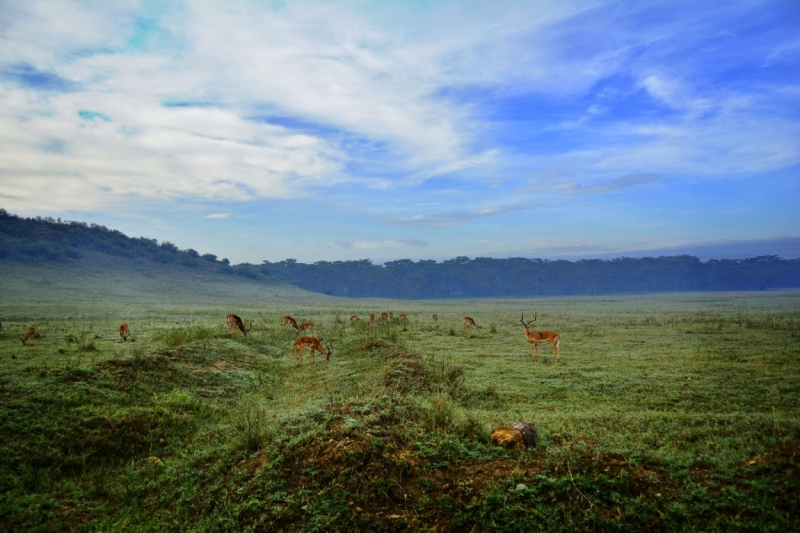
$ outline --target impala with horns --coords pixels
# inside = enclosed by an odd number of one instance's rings
[[[468,327],[473,327],[477,329],[481,328],[476,323],[473,318],[469,317],[470,316],[465,316],[463,319],[463,327],[467,328]]]
[[[124,322],[120,324],[119,329],[119,333],[123,341],[127,341],[127,339],[130,335],[130,333],[129,326],[127,322]]]
[[[531,357],[533,362],[536,362],[538,358],[537,349],[537,344],[550,344],[556,352],[557,356],[557,362],[560,362],[560,334],[554,331],[531,331],[530,326],[537,318],[536,312],[534,319],[526,323],[524,320],[524,313],[522,314],[521,321],[525,329],[526,340],[531,345]]]
[[[35,326],[28,326],[25,331],[24,335],[21,339],[23,345],[26,345],[29,339],[34,346],[35,344],[35,338],[37,334],[37,330],[36,330]]]
[[[302,322],[300,325],[295,328],[298,335],[305,331],[306,330],[310,330],[313,335],[314,329],[314,322],[310,321],[305,321],[307,322]]]
[[[399,315],[399,320],[402,325],[407,325],[407,314],[404,313]]]
[[[289,324],[296,330],[298,326],[296,321],[293,317],[286,315],[288,316],[283,316],[282,321],[282,326],[286,326],[284,325]]]
[[[313,337],[300,337],[294,343],[294,347],[296,351],[296,366],[299,367],[301,363],[301,357],[307,347],[310,351],[309,360],[309,364],[313,364],[315,352],[320,352],[328,363],[333,352],[332,342],[325,346],[323,346],[319,340]]]
[[[241,317],[234,314],[228,314],[226,318],[228,326],[229,333],[236,331],[240,332],[246,337],[247,333],[252,330],[253,322],[251,322],[251,327],[246,329]]]

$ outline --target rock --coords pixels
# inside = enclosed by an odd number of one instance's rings
[[[538,438],[538,432],[532,424],[523,422],[515,422],[510,426],[522,434],[524,444],[526,448],[536,447],[537,442]]]
[[[520,483],[516,485],[516,490],[520,491],[522,490],[526,490],[527,488],[526,484]]]

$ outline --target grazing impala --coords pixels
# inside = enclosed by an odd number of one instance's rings
[[[375,320],[375,316],[374,313],[370,313],[368,317],[368,325],[370,326],[374,325]]]
[[[35,339],[37,332],[35,326],[28,326],[25,331],[24,335],[21,339],[23,345],[26,345],[29,339],[35,346]]]
[[[403,325],[407,325],[407,314],[404,313],[399,315],[399,319],[401,324]]]
[[[356,322],[360,320],[357,315],[352,315],[350,318],[350,320],[351,324]]]
[[[381,312],[381,322],[386,323],[388,323],[389,319],[389,314],[386,312]]]
[[[468,327],[473,327],[477,329],[481,328],[475,323],[474,319],[466,315],[463,319],[463,327],[467,328]]]
[[[240,317],[234,314],[229,314],[226,318],[228,325],[229,333],[231,333],[235,330],[240,332],[246,337],[247,333],[252,329],[253,323],[251,322],[251,327],[246,329],[242,320]]]
[[[123,322],[119,327],[119,333],[123,341],[127,341],[127,339],[130,335],[129,326],[127,322]]]
[[[298,326],[296,320],[292,317],[287,315],[282,318],[282,326],[286,326],[284,325],[289,324],[296,330]]]
[[[433,313],[432,318],[435,323],[438,322],[438,315]]]
[[[298,335],[306,330],[310,330],[313,335],[314,329],[314,322],[308,321],[304,322],[303,321],[300,325],[295,328]]]
[[[536,313],[534,319],[526,323],[524,320],[524,312],[520,320],[525,328],[525,336],[531,347],[531,355],[532,361],[536,362],[538,358],[536,344],[550,344],[556,352],[557,356],[557,362],[560,362],[560,334],[554,331],[530,331],[529,327],[536,319]]]
[[[299,367],[302,354],[308,348],[310,351],[309,364],[313,364],[315,351],[320,352],[325,357],[326,362],[330,360],[330,357],[333,352],[332,343],[324,347],[319,340],[313,337],[300,337],[294,343],[294,347],[296,351],[296,366]]]

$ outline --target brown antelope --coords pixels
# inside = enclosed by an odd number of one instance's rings
[[[402,325],[407,325],[407,314],[404,313],[399,315],[399,320]]]
[[[525,336],[531,347],[531,357],[533,362],[536,362],[538,358],[536,344],[550,344],[556,352],[557,356],[557,362],[560,362],[560,334],[554,331],[530,331],[529,327],[536,319],[536,313],[533,320],[526,323],[524,322],[524,312],[520,320],[525,328]]]
[[[388,316],[389,320],[392,320],[393,318],[393,312],[389,311],[391,312],[388,312]]]
[[[302,354],[308,348],[310,351],[309,364],[313,364],[315,351],[320,352],[325,357],[326,362],[330,360],[330,357],[333,352],[332,343],[324,347],[319,340],[313,337],[299,337],[294,343],[294,347],[296,351],[296,366],[299,367]]]
[[[463,327],[473,327],[477,329],[481,328],[475,323],[474,319],[466,315],[463,319]]]
[[[250,328],[245,328],[244,324],[241,318],[234,314],[229,314],[226,318],[228,325],[229,333],[232,333],[234,331],[239,331],[246,337],[247,333],[252,329],[253,323],[251,322]]]
[[[438,315],[433,313],[432,318],[434,322],[438,322]]]
[[[287,315],[282,318],[282,326],[286,326],[284,325],[289,324],[296,330],[298,326],[296,320],[292,317]]]
[[[370,326],[374,325],[375,320],[375,316],[374,313],[370,313],[368,317],[368,325]]]
[[[29,339],[35,346],[35,339],[37,332],[35,326],[28,326],[25,331],[24,335],[21,339],[23,345],[26,345]]]
[[[303,321],[300,325],[295,328],[298,335],[306,330],[310,330],[313,335],[314,329],[314,322],[308,321],[304,322]]]
[[[120,324],[119,329],[119,333],[123,341],[127,341],[127,339],[130,335],[129,326],[127,322],[124,322]]]
[[[389,319],[389,314],[386,312],[381,312],[381,322],[386,323],[388,323]]]

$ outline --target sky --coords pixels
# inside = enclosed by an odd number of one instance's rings
[[[443,259],[459,256],[574,258],[684,253],[741,257],[774,253],[787,258],[800,257],[800,8],[798,1],[385,1],[381,2],[169,1],[62,2],[45,0],[0,0],[0,206],[13,214],[86,221],[241,262],[345,260]]]

